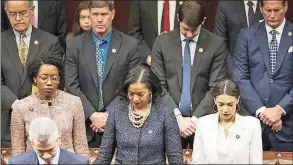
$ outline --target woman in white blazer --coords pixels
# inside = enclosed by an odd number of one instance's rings
[[[239,109],[239,104],[240,89],[235,83],[230,80],[223,80],[216,85],[213,91],[214,101],[215,102],[214,109],[216,113],[199,118],[197,122],[197,128],[194,139],[192,159],[192,164],[263,164],[262,138],[261,133],[261,127],[260,122],[257,118],[249,116],[242,116],[237,113]]]

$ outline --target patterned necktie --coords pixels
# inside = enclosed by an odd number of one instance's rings
[[[23,65],[27,64],[26,63],[28,51],[28,48],[24,41],[24,37],[26,37],[25,34],[20,34],[20,41],[18,49],[19,55],[20,60]]]
[[[99,103],[99,110],[100,110],[104,107],[103,102],[103,93],[102,88],[103,76],[103,72],[104,62],[102,58],[102,54],[100,46],[106,41],[104,40],[98,40],[96,43],[96,59],[97,65],[98,81],[98,87]]]
[[[180,110],[183,116],[188,116],[190,115],[191,101],[191,63],[191,56],[190,49],[189,45],[192,40],[185,39],[186,44],[184,49],[183,66],[183,81],[181,97],[181,101],[179,107]]]
[[[270,61],[271,67],[271,71],[273,75],[275,71],[276,60],[277,60],[278,45],[277,41],[276,36],[277,31],[275,30],[273,30],[269,33],[272,35],[272,39],[269,46]]]
[[[248,17],[249,23],[248,21],[249,25],[247,26],[250,26],[252,22],[254,15],[253,5],[255,5],[251,2],[253,1],[248,1],[247,4],[249,6],[248,13]]]

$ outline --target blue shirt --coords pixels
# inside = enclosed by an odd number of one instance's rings
[[[105,42],[104,43],[100,45],[101,55],[102,56],[103,68],[105,65],[106,59],[110,43],[112,31],[112,30],[111,28],[107,35],[103,38],[104,41],[105,39]],[[100,40],[101,40],[103,39],[101,38],[100,38],[92,31],[94,42],[95,46],[96,45],[95,43]],[[95,49],[96,51],[96,46]]]

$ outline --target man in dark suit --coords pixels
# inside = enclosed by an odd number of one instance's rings
[[[58,144],[60,139],[60,133],[58,130],[57,124],[49,118],[45,117],[40,117],[35,119],[30,123],[29,128],[29,138],[32,146],[34,150],[29,152],[18,155],[10,158],[8,164],[45,164],[49,165],[56,164],[90,164],[88,159],[72,152],[64,150],[65,149],[60,148]]]
[[[139,63],[141,59],[138,51],[140,42],[136,39],[125,34],[113,28],[112,27],[112,21],[115,15],[114,2],[112,1],[99,0],[90,2],[90,17],[92,25],[92,30],[74,38],[68,42],[67,46],[65,68],[65,78],[67,91],[81,98],[85,112],[87,131],[87,135],[89,143],[89,147],[99,147],[100,145],[102,135],[107,117],[106,108],[117,95],[116,92],[119,86],[120,78],[130,69]]]
[[[173,108],[177,119],[182,136],[185,137],[182,141],[183,147],[186,148],[188,144],[192,147],[193,137],[195,130],[195,125],[197,118],[213,112],[213,99],[211,92],[216,83],[220,80],[226,77],[227,71],[227,63],[228,53],[223,39],[201,27],[205,19],[202,5],[197,1],[186,1],[179,7],[178,19],[180,23],[180,29],[176,29],[168,33],[158,36],[154,44],[152,52],[152,63],[151,68],[161,81],[162,86],[166,89],[168,95],[170,96],[167,104]]]
[[[58,37],[60,42],[64,48],[65,45],[65,39],[67,23],[66,18],[65,8],[63,3],[65,2],[61,1],[55,1],[33,0],[35,1],[30,0],[33,4],[35,7],[34,14],[32,18],[32,25],[36,28],[41,29],[50,33]],[[3,30],[5,30],[11,27],[11,26],[8,20],[6,22],[6,12],[5,15],[1,16],[3,20],[1,20],[2,25],[4,25]]]
[[[239,86],[241,90],[241,101],[250,114],[259,117],[263,125],[263,134],[264,150],[287,151],[293,152],[293,113],[293,45],[292,35],[293,31],[293,25],[284,18],[288,7],[288,0],[276,1],[261,1],[261,11],[265,21],[259,25],[244,29],[242,29],[238,37],[237,43],[233,59],[233,79]]]
[[[259,9],[259,3],[255,0],[246,0],[228,1],[222,0],[218,2],[218,7],[215,19],[215,24],[213,32],[218,35],[224,38],[231,55],[233,55],[234,50],[236,44],[237,36],[242,28],[246,28],[252,25],[257,24],[263,20],[263,17]],[[228,70],[230,76],[232,72],[231,63],[232,65],[232,63],[229,59],[229,68]],[[231,56],[230,59],[232,59]]]
[[[30,19],[33,13],[34,8],[31,2],[27,1],[8,1],[7,4],[6,11],[10,21],[12,28],[2,32],[1,37],[2,40],[1,45],[1,111],[2,115],[1,126],[1,141],[2,147],[10,147],[10,122],[11,106],[16,99],[21,99],[31,94],[32,92],[32,82],[29,82],[27,75],[27,67],[30,62],[40,54],[40,52],[47,50],[55,52],[61,55],[63,54],[63,50],[59,43],[58,38],[47,32],[32,27]]]
[[[143,51],[147,52],[146,55],[150,55],[152,47],[155,40],[158,35],[171,31],[179,26],[177,21],[176,14],[178,13],[178,9],[182,1],[172,0],[164,0],[142,1],[132,0],[130,6],[129,24],[128,22],[129,31],[128,34],[142,41],[142,47]],[[146,63],[150,65],[150,56],[148,58],[144,57],[142,58],[146,59]]]

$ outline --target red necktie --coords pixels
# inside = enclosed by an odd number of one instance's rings
[[[170,10],[169,7],[169,0],[164,0],[164,10],[163,8],[164,12],[163,15],[164,13],[164,26],[163,31],[168,32],[170,31],[170,25],[169,10]]]
[[[45,165],[51,165],[53,164],[49,161],[45,163],[47,164]]]

